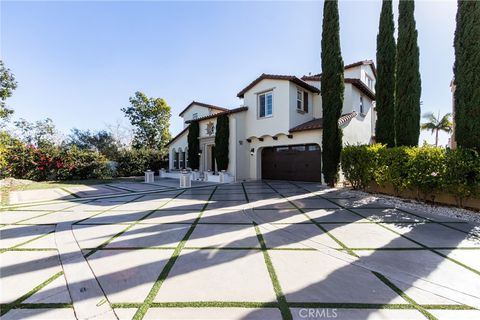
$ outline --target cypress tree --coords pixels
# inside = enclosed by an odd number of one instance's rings
[[[322,70],[321,85],[323,121],[323,132],[322,145],[323,153],[322,157],[324,178],[326,183],[332,187],[338,179],[338,174],[342,144],[342,132],[338,122],[342,112],[344,92],[344,66],[341,54],[339,28],[339,23],[338,2],[336,1],[325,1],[324,5],[321,47],[321,60]]]
[[[188,144],[188,158],[189,166],[192,170],[199,169],[199,165],[200,161],[199,152],[200,151],[199,142],[198,137],[199,139],[199,125],[198,121],[193,121],[192,123],[191,121],[188,131],[188,138],[187,136]]]
[[[376,141],[380,143],[385,144],[389,147],[395,147],[395,132],[394,128],[395,110],[395,81],[396,47],[394,35],[394,24],[392,8],[392,0],[383,0],[382,8],[380,17],[379,28],[379,32],[377,36],[377,50],[376,54],[377,68],[377,74],[375,90],[376,90],[376,102],[377,118],[375,130]]]
[[[218,170],[228,170],[229,154],[229,120],[228,116],[224,114],[225,115],[220,115],[217,119],[216,127],[215,144],[215,159],[217,164]]]
[[[417,33],[414,15],[414,1],[406,0],[399,0],[399,7],[398,31],[397,54],[397,60],[395,108],[395,124],[396,146],[417,146],[420,132],[420,113],[421,82],[419,70],[419,50],[417,42]]]
[[[476,1],[458,1],[454,46],[455,50],[454,80],[456,86],[454,94],[455,110],[455,136],[458,146],[480,150],[480,2]]]

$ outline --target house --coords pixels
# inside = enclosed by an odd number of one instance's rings
[[[307,75],[300,78],[289,75],[262,74],[240,91],[237,96],[244,101],[239,108],[229,109],[193,101],[180,114],[184,121],[184,129],[167,144],[169,151],[169,170],[188,168],[188,146],[187,137],[189,124],[193,121],[198,121],[200,129],[199,141],[200,147],[200,172],[209,171],[216,174],[217,170],[215,159],[215,132],[216,120],[219,115],[228,115],[230,132],[229,141],[229,163],[227,173],[236,180],[265,179],[274,179],[308,181],[322,181],[321,169],[322,121],[322,100],[320,88],[321,75]],[[344,73],[345,85],[343,110],[339,123],[343,130],[343,144],[368,144],[374,141],[375,111],[375,89],[376,70],[373,61],[368,60],[346,65]]]

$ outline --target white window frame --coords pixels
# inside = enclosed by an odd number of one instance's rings
[[[269,90],[271,91],[265,91],[257,94],[257,118],[260,119],[268,118],[273,117],[274,100],[273,97],[273,91]],[[265,96],[265,109],[264,116],[261,116],[260,108],[261,108],[260,100],[262,96]],[[271,113],[269,114],[267,114],[267,95],[271,95],[272,104]]]
[[[365,110],[364,100],[362,95],[360,95],[360,100],[359,111],[361,115],[363,115],[366,113],[364,112]]]
[[[194,120],[198,118],[198,113],[193,113],[192,115],[192,119],[194,119]]]
[[[297,88],[296,95],[296,109],[303,112],[305,111],[304,104],[304,90],[299,88]],[[299,100],[299,93],[301,98]],[[300,103],[300,108],[299,105],[299,101]]]

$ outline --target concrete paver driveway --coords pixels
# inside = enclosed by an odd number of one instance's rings
[[[439,217],[373,203],[358,206],[359,198],[324,188],[316,184],[273,181],[258,181],[187,189],[130,187],[113,193],[83,193],[57,201],[18,204],[0,211],[0,247],[1,277],[0,298],[2,319],[278,319],[480,319],[480,247],[479,226],[456,219]]]

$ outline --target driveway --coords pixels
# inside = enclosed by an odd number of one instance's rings
[[[61,200],[18,204],[0,211],[0,245],[1,281],[0,296],[2,319],[278,319],[480,319],[480,226],[460,220],[387,205],[381,201],[364,203],[359,195],[328,189],[313,183],[298,183],[275,181],[251,182],[184,189],[127,187],[115,193],[89,193],[87,189]]]

